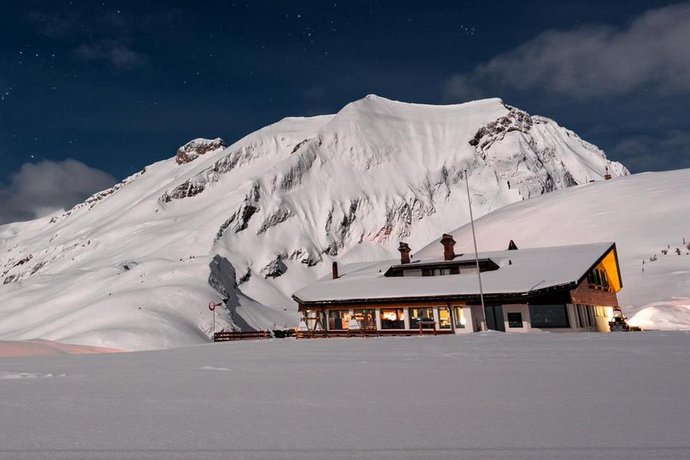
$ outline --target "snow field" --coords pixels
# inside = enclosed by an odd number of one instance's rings
[[[467,336],[309,340],[286,339],[204,345],[170,350],[99,355],[65,355],[0,359],[0,459],[215,459],[436,459],[461,458],[522,459],[598,459],[687,458],[690,454],[690,399],[686,398],[690,379],[690,334],[678,332],[600,334],[515,334],[483,333]]]

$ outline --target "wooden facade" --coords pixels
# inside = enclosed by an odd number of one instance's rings
[[[576,288],[570,291],[571,303],[576,304],[604,305],[613,307],[617,307],[619,306],[616,293],[609,289],[599,288],[591,284],[587,280],[583,280]]]

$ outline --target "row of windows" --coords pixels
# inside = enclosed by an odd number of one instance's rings
[[[559,304],[555,305],[529,305],[531,322],[531,326],[535,328],[569,328],[570,324],[566,304]],[[592,328],[596,327],[596,320],[595,316],[606,316],[603,307],[598,307],[600,311],[591,305],[584,305],[578,304],[574,306],[575,328]]]
[[[417,329],[421,327],[438,327],[442,329],[451,329],[453,323],[456,328],[465,328],[466,323],[463,307],[455,305],[452,310],[446,307],[383,308],[379,309],[329,310],[327,314],[327,330],[346,330],[351,328],[370,329],[377,329],[377,314],[381,329],[406,329],[406,313],[410,329]],[[566,304],[554,304],[552,305],[529,305],[531,328],[567,328],[571,327]],[[596,316],[606,316],[605,308],[579,304],[574,306],[575,328],[596,328]],[[523,328],[522,312],[506,312],[508,328]]]
[[[609,289],[610,285],[606,271],[598,269],[593,269],[595,270],[590,271],[588,275],[588,283],[593,286],[607,290]]]
[[[376,316],[378,312],[381,325],[381,329],[405,329],[405,308],[384,308],[380,309],[361,309],[347,310],[328,310],[327,326],[328,330],[345,330],[356,327],[363,329],[376,329]],[[426,327],[436,326],[436,312],[438,312],[438,327],[442,329],[450,329],[453,319],[456,328],[465,328],[465,322],[463,307],[455,306],[451,318],[451,310],[447,307],[430,307],[408,308],[409,329],[417,329],[421,326]]]

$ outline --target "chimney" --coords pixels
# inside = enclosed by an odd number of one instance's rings
[[[336,261],[335,260],[332,264],[332,278],[334,279],[338,279],[339,277],[338,269],[338,265]]]
[[[456,243],[452,235],[447,234],[443,234],[441,241],[440,241],[444,248],[444,260],[453,260],[455,257],[454,246]]]
[[[401,242],[400,242],[398,250],[400,251],[401,255],[401,264],[409,264],[410,262],[410,255],[411,249],[407,243]]]

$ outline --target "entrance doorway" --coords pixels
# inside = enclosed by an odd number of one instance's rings
[[[505,325],[502,305],[486,305],[485,308],[485,314],[487,327],[489,330],[493,330],[505,332]]]

